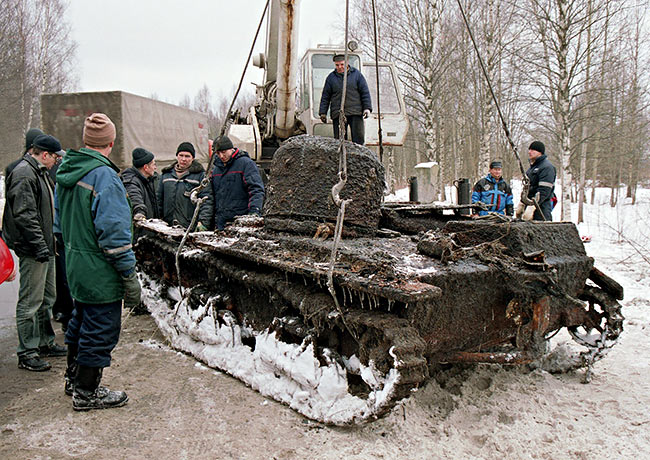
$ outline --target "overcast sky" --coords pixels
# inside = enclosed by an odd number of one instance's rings
[[[78,44],[78,61],[79,91],[100,91],[121,90],[144,96],[157,95],[159,99],[177,104],[187,93],[192,100],[204,83],[208,85],[214,99],[220,95],[229,96],[238,82],[266,0],[71,0],[68,15],[74,38]],[[345,0],[302,0],[300,4],[300,20],[299,59],[306,48],[322,43],[343,43],[344,39],[334,26],[344,18]],[[247,72],[243,87],[252,92],[251,82],[262,83],[263,73],[251,65]],[[255,52],[264,52],[266,23],[264,22]]]

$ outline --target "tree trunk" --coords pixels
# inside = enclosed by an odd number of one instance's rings
[[[590,122],[590,105],[587,103],[585,110],[582,126],[581,139],[582,141],[580,153],[580,169],[578,199],[578,214],[577,223],[584,222],[585,182],[586,184],[587,152],[588,123]],[[591,65],[591,22],[592,0],[589,0],[588,5],[587,47],[585,83],[585,93],[589,94],[590,75]]]
[[[572,177],[570,169],[571,145],[571,129],[570,116],[571,104],[569,84],[568,67],[567,57],[569,49],[568,37],[569,25],[569,19],[567,13],[568,4],[566,0],[558,0],[558,23],[556,31],[559,47],[557,51],[559,74],[557,101],[557,113],[556,118],[559,122],[561,170],[562,201],[561,206],[561,215],[560,217],[562,221],[571,221],[571,188]]]

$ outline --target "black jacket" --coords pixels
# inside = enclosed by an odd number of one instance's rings
[[[236,216],[248,214],[261,214],[265,192],[263,182],[256,164],[249,156],[247,152],[237,149],[233,154],[230,160],[225,164],[217,159],[214,166],[211,182],[215,203],[215,224],[217,229],[222,230],[227,222],[232,221]]]
[[[54,205],[54,186],[49,175],[48,170],[29,154],[25,154],[21,162],[17,164],[6,179],[6,200],[3,218],[3,236],[7,244],[20,257],[44,258],[55,255],[53,231]]]
[[[345,107],[345,116],[361,115],[365,109],[372,110],[371,98],[368,86],[364,76],[355,68],[350,65],[348,74]],[[326,79],[321,97],[319,109],[319,115],[326,114],[329,107],[332,120],[340,116],[339,115],[343,89],[343,73],[337,73],[335,70],[330,73]]]
[[[551,201],[554,191],[554,183],[556,179],[556,169],[547,158],[545,154],[536,159],[526,173],[530,181],[530,186],[528,194],[528,198],[534,198],[539,191],[539,205],[546,221],[551,221],[551,216],[552,206]],[[544,220],[536,209],[533,220]]]
[[[190,198],[190,192],[197,187],[205,176],[205,170],[201,164],[194,160],[190,166],[187,174],[179,179],[175,170],[176,162],[167,167],[162,169],[162,175],[157,193],[157,199],[159,216],[170,225],[180,225],[187,228],[191,222],[195,208]],[[200,192],[199,197],[207,197],[206,201],[201,205],[197,221],[211,229],[214,204],[211,187],[209,185]]]
[[[121,172],[120,177],[130,198],[133,211],[133,215],[140,214],[144,215],[146,219],[153,218],[159,218],[157,199],[155,187],[155,180],[154,176],[148,178],[144,177],[136,167],[130,167]]]

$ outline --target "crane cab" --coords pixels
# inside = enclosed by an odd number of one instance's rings
[[[298,85],[298,107],[297,116],[304,125],[308,134],[333,137],[333,129],[329,112],[328,123],[324,123],[320,120],[318,112],[325,79],[334,70],[333,57],[337,54],[342,54],[341,49],[320,47],[313,49],[307,49],[300,63],[300,73]],[[381,107],[382,139],[384,145],[397,146],[403,145],[408,128],[405,106],[396,75],[396,69],[392,63],[384,62],[379,62],[379,99]],[[379,116],[377,112],[377,83],[375,63],[362,63],[359,53],[348,53],[349,65],[360,70],[366,79],[368,84],[372,100],[373,112],[365,122],[365,137],[367,146],[379,146],[378,129]]]
[[[365,122],[365,146],[377,149],[379,145],[378,126],[381,117],[383,145],[390,148],[403,146],[408,130],[408,122],[405,105],[398,82],[395,66],[387,62],[379,62],[379,100],[381,105],[381,116],[377,112],[377,76],[375,64],[371,62],[363,63],[359,53],[348,52],[349,64],[362,72],[368,84],[372,101],[373,111]],[[265,56],[261,55],[254,61],[254,65],[266,69],[265,85],[257,85],[257,103],[249,109],[245,124],[232,124],[229,129],[229,137],[241,147],[264,169],[268,169],[275,151],[283,139],[276,136],[277,84],[273,77],[275,71],[268,73],[272,61],[266,61]],[[334,70],[333,57],[337,54],[342,54],[341,47],[323,46],[306,50],[300,62],[298,79],[293,88],[296,94],[296,103],[294,135],[304,133],[321,136],[333,137],[333,128],[329,114],[327,124],[321,121],[318,114],[321,96],[326,78]]]

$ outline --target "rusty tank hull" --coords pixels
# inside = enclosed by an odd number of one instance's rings
[[[524,365],[543,356],[547,336],[566,326],[586,351],[575,359],[575,366],[590,366],[614,344],[623,327],[618,298],[622,298],[622,288],[592,266],[573,223],[533,223],[501,218],[476,220],[443,214],[442,207],[380,204],[384,171],[369,150],[348,142],[348,189],[342,198],[351,200],[340,242],[331,238],[338,211],[326,194],[336,182],[340,154],[338,141],[302,136],[287,143],[275,156],[263,218],[243,216],[222,232],[192,233],[179,251],[184,229],[169,227],[157,220],[139,223],[148,232],[136,246],[147,306],[172,345],[236,376],[263,393],[290,405],[306,416],[330,424],[358,423],[379,417],[429,379],[438,364],[477,362]]]

